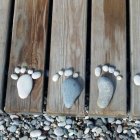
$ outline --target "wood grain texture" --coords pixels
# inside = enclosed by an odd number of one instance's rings
[[[140,99],[140,87],[135,85],[134,86],[133,78],[135,75],[136,74],[140,73],[140,65],[139,61],[140,51],[140,45],[139,47],[140,43],[140,1],[138,0],[130,0],[130,30],[131,36],[130,34],[131,50],[131,113],[132,117],[140,117],[140,105],[139,107]]]
[[[86,48],[86,30],[87,8],[87,1],[83,0],[54,0],[53,3],[52,27],[51,44],[50,63],[49,84],[48,98],[47,105],[47,112],[50,114],[80,115],[80,116],[84,115],[84,106],[85,94],[85,90],[83,90],[79,98],[76,102],[71,109],[67,109],[64,107],[63,98],[61,92],[61,85],[64,79],[65,78],[60,78],[58,82],[54,83],[52,80],[52,76],[62,68],[66,68],[73,67],[75,71],[81,72],[79,73],[82,78],[84,82],[85,78],[85,70]]]
[[[7,49],[8,33],[9,21],[10,15],[11,1],[9,0],[1,0],[0,3],[0,20],[1,18],[0,23],[0,61],[1,59],[0,64],[0,111],[4,110],[3,109],[3,90],[4,78],[6,73],[4,68],[5,68],[6,59]]]
[[[14,19],[12,37],[12,43],[10,56],[9,73],[7,89],[6,100],[5,111],[9,113],[41,113],[42,111],[43,88],[44,70],[45,58],[47,29],[48,19],[48,0],[28,0],[24,1],[20,0],[15,0],[15,4]],[[29,68],[33,68],[36,70],[41,70],[42,72],[42,77],[39,79],[34,81],[34,86],[30,95],[25,99],[24,100],[19,98],[16,85],[17,81],[11,80],[10,75],[13,71],[16,66],[26,66]]]
[[[126,1],[124,0],[92,0],[92,21],[91,42],[91,75],[90,82],[91,80],[90,87],[90,98],[89,115],[108,116],[121,116],[126,115]],[[97,76],[96,78],[94,74],[94,70],[98,65],[102,65],[105,64],[110,64],[114,66],[119,70],[123,76],[123,78],[121,81],[117,81],[116,91],[115,92],[111,102],[107,108],[105,109],[100,109],[97,105],[98,92],[97,83]]]

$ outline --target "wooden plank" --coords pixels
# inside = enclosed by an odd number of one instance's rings
[[[124,0],[92,0],[92,18],[91,45],[91,68],[90,89],[90,98],[89,115],[108,116],[121,116],[126,115],[126,1]],[[108,107],[104,109],[100,109],[97,105],[98,92],[97,81],[97,77],[95,77],[94,70],[98,65],[102,65],[104,64],[112,64],[110,65],[116,66],[116,68],[120,70],[121,74],[123,75],[123,79],[121,81],[117,81],[117,87],[111,102]]]
[[[130,34],[131,50],[131,113],[132,117],[140,117],[140,109],[139,105],[140,99],[140,87],[135,85],[133,81],[133,77],[137,74],[140,73],[139,55],[140,49],[139,45],[140,41],[140,14],[139,16],[140,10],[140,1],[138,0],[130,0],[130,30],[131,36]]]
[[[10,15],[11,1],[9,0],[1,0],[0,5],[0,19],[3,19],[1,20],[0,21],[0,61],[1,59],[0,64],[0,112],[2,111],[4,106],[3,105],[3,94],[4,78],[6,73],[5,72],[5,67],[7,52],[7,47],[8,35],[9,21]]]
[[[67,109],[64,107],[63,100],[61,92],[61,85],[64,79],[58,79],[60,80],[56,83],[55,84],[52,80],[52,76],[62,68],[66,68],[73,67],[75,71],[79,71],[80,72],[80,76],[85,80],[85,70],[86,48],[86,29],[87,7],[87,1],[83,0],[54,0],[53,5],[52,26],[51,44],[50,63],[49,84],[48,96],[47,107],[47,112],[50,114],[59,114],[80,115],[84,115],[84,106],[85,90],[83,90],[79,98],[76,102],[71,109]]]
[[[43,71],[44,71],[46,44],[47,27],[48,17],[48,0],[30,0],[24,1],[20,0],[16,0],[15,2],[15,6],[14,21],[13,25],[12,42],[10,58],[9,71],[8,83],[7,87],[6,102],[5,108],[6,112],[11,113],[42,113],[42,109],[43,89],[43,79],[44,75]],[[10,75],[13,71],[16,66],[26,66],[29,68],[33,68],[36,70],[41,70],[43,74],[41,78],[35,81],[34,82],[34,86],[30,95],[28,98],[24,99],[20,99],[17,92],[16,81],[12,80],[10,77]]]

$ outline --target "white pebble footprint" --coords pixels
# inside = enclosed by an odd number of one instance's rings
[[[116,80],[122,80],[122,77],[117,69],[116,71],[115,68],[111,66],[105,65],[103,65],[102,68],[98,66],[95,69],[95,76],[99,77],[98,79],[97,86],[98,84],[99,95],[97,100],[97,104],[99,107],[103,109],[107,107],[109,104],[112,98],[116,88]]]
[[[23,68],[16,67],[14,71],[16,73],[11,74],[11,78],[14,80],[17,80],[17,86],[18,94],[21,99],[24,99],[28,97],[31,92],[31,91],[33,87],[33,79],[37,79],[41,77],[41,72],[33,72],[32,68],[31,70],[30,68],[27,72],[27,69],[25,67],[21,67]],[[20,73],[24,75],[18,76],[18,73],[19,75]]]

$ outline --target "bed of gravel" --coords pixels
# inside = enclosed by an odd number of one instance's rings
[[[137,139],[135,140],[140,140],[140,120],[131,120],[127,118],[122,119],[110,118],[90,118],[87,116],[83,118],[68,117],[62,116],[50,116],[46,115],[48,114],[27,116],[23,115],[20,116],[16,115],[11,115],[3,114],[5,115],[0,115],[0,135],[2,140],[54,140],[66,140],[64,139],[73,140],[120,140],[132,140]]]

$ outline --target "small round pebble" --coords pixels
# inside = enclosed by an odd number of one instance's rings
[[[34,130],[30,132],[30,137],[32,137],[32,138],[41,136],[41,133],[43,133],[39,130]]]
[[[33,80],[34,79],[37,79],[41,77],[41,72],[34,72],[32,75]]]
[[[86,128],[84,132],[84,134],[88,134],[90,130],[90,128]]]
[[[29,75],[33,74],[33,69],[29,69],[28,72],[28,74],[31,74]]]
[[[59,73],[58,74],[61,76],[65,73],[63,72],[65,71],[61,70],[57,72]]]
[[[134,129],[131,129],[131,131],[134,135],[135,134],[138,132]]]
[[[50,126],[44,126],[43,130],[44,129],[46,131],[50,130]]]
[[[102,71],[100,66],[99,66],[95,68],[95,76],[99,77],[100,76]]]
[[[116,124],[118,125],[123,123],[119,120],[116,120]]]
[[[126,130],[123,130],[123,134],[127,134],[128,130],[124,129]]]
[[[122,126],[123,125],[118,125],[117,129],[117,133],[120,133],[118,134],[122,133],[122,129],[123,131]]]
[[[74,73],[73,76],[73,78],[78,78],[79,74],[78,73]]]
[[[114,72],[114,76],[117,76],[121,73],[119,71],[115,70]]]
[[[12,133],[16,132],[17,128],[15,125],[13,125],[9,127],[6,129]]]
[[[40,136],[39,135],[38,140],[46,140],[47,137],[45,136]]]
[[[110,73],[114,73],[115,70],[114,67],[109,66],[109,71]]]
[[[70,69],[68,69],[64,71],[64,74],[66,77],[71,76],[73,75],[73,71]]]
[[[18,79],[18,75],[16,74],[11,74],[11,78],[14,80],[17,80]]]
[[[72,122],[72,119],[66,119],[66,124],[69,124],[67,125],[72,124],[73,120]]]
[[[60,127],[64,127],[66,124],[66,122],[59,122],[58,125]]]
[[[71,125],[66,125],[65,127],[66,129],[70,129],[71,127]]]
[[[108,118],[108,122],[111,123],[115,121],[115,118]]]
[[[60,76],[58,75],[60,74],[55,74],[54,76],[53,74],[52,80],[55,82],[57,82]]]
[[[18,67],[16,67],[14,71],[15,71],[15,73],[19,74],[20,72],[20,68]]]
[[[118,75],[117,78],[117,80],[122,80],[122,76],[120,75]]]
[[[109,69],[108,65],[104,65],[102,68],[104,72],[108,72],[109,70]]]
[[[54,133],[56,136],[60,136],[59,137],[64,135],[64,130],[60,127],[58,127],[54,129]]]
[[[134,81],[135,85],[140,86],[140,75],[135,75],[134,77]]]
[[[23,66],[20,70],[20,71],[23,75],[26,71],[26,68],[24,67]]]

